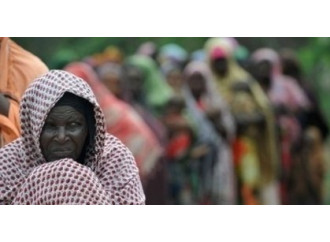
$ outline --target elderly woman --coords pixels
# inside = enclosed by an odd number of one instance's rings
[[[6,146],[0,149],[0,204],[144,204],[145,198],[135,161],[130,151],[115,137],[106,133],[103,114],[90,87],[81,79],[65,71],[53,70],[35,80],[25,93],[21,101],[20,112],[22,136]]]

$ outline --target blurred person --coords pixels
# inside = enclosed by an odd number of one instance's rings
[[[164,172],[161,159],[163,155],[163,150],[155,136],[136,111],[128,104],[118,99],[99,81],[97,76],[91,67],[84,63],[75,62],[68,65],[65,70],[70,72],[80,77],[90,85],[102,110],[103,110],[105,117],[106,130],[111,134],[117,137],[127,146],[134,156],[140,172],[142,183],[146,191],[146,204],[162,204],[166,203],[166,194],[164,182]],[[151,186],[152,188],[152,192],[150,192]]]
[[[26,91],[21,101],[20,112],[22,127],[22,136],[4,147],[0,149],[0,204],[50,205],[69,204],[145,204],[145,198],[139,176],[139,172],[131,152],[114,136],[106,133],[103,114],[90,87],[81,79],[65,71],[52,70],[35,80]]]
[[[211,72],[206,63],[198,61],[193,61],[188,64],[184,70],[184,74],[185,84],[189,89],[191,93],[194,98],[199,109],[202,110],[213,124],[216,129],[221,136],[230,143],[233,142],[235,135],[235,125],[234,120],[227,105],[220,95],[217,93],[215,85]]]
[[[122,92],[120,84],[120,81],[122,69],[121,65],[114,63],[109,62],[101,65],[97,67],[97,73],[100,80],[108,89],[113,94],[118,98],[121,98]]]
[[[162,70],[165,76],[167,82],[172,89],[175,94],[177,95],[181,95],[182,88],[183,84],[183,80],[182,71],[178,64],[168,62],[162,65]]]
[[[203,62],[206,61],[206,55],[204,50],[203,49],[199,49],[191,53],[190,58],[191,61],[199,61]]]
[[[254,52],[251,57],[252,69],[251,71],[269,97],[275,110],[276,114],[277,123],[280,131],[279,136],[281,155],[281,168],[280,170],[281,182],[282,204],[289,204],[289,185],[290,175],[293,170],[293,161],[297,158],[298,150],[294,151],[295,147],[301,136],[301,127],[298,118],[302,112],[309,109],[309,102],[306,96],[295,80],[289,77],[282,75],[282,68],[279,56],[274,50],[267,48],[261,48]]]
[[[171,43],[165,45],[161,47],[159,53],[158,58],[160,65],[160,67],[168,83],[172,88],[172,89],[176,95],[180,95],[182,87],[183,81],[182,72],[183,68],[188,60],[188,54],[186,50],[178,44]]]
[[[231,146],[235,136],[235,123],[227,105],[221,97],[216,91],[211,73],[206,63],[198,61],[193,61],[187,65],[184,71],[185,82],[184,85],[185,94],[190,99],[187,99],[190,106],[195,105],[195,109],[192,109],[197,123],[202,124],[198,130],[206,136],[202,139],[207,143],[212,143],[213,148],[215,148],[215,155],[213,164],[209,167],[210,171],[208,175],[210,180],[212,178],[212,195],[215,199],[215,204],[236,204],[237,200],[236,195],[236,188],[233,159],[231,153]]]
[[[237,137],[233,145],[234,159],[237,172],[241,203],[246,204],[279,204],[279,197],[277,171],[279,163],[274,125],[274,116],[268,99],[258,83],[245,71],[236,63],[234,56],[234,51],[238,42],[231,38],[210,38],[205,44],[205,50],[207,54],[207,60],[217,87],[219,93],[229,105],[237,125]]]
[[[157,63],[158,50],[156,44],[154,42],[148,41],[141,44],[136,52],[137,55],[141,55],[150,57],[151,58]]]
[[[169,84],[172,88],[176,96],[173,101],[172,109],[177,109],[176,116],[178,118],[169,117],[170,123],[177,125],[182,122],[182,114],[191,122],[192,134],[189,140],[189,133],[186,133],[186,142],[188,148],[190,144],[190,151],[186,152],[186,156],[187,164],[182,167],[190,171],[187,175],[195,177],[194,192],[195,196],[192,200],[198,203],[205,204],[236,204],[236,199],[235,184],[233,176],[232,163],[230,151],[226,145],[226,140],[230,135],[233,140],[233,124],[228,116],[229,112],[225,113],[224,116],[228,126],[232,125],[227,137],[219,137],[210,120],[200,111],[183,78],[180,66],[173,61],[170,66],[163,65],[163,72],[167,74]],[[177,73],[177,82],[172,82],[171,74]],[[176,130],[175,134],[183,141],[183,134]],[[215,111],[212,118],[218,119]],[[189,195],[187,187],[185,193],[187,197]],[[222,122],[217,120],[215,124],[222,124]],[[175,148],[179,147],[176,143]]]
[[[139,70],[140,78],[142,78],[142,83],[140,91],[142,95],[141,94],[139,98],[141,104],[155,116],[160,117],[164,113],[166,104],[173,96],[173,91],[168,85],[163,75],[159,69],[155,61],[149,57],[140,55],[134,55],[127,58],[125,62],[128,65],[135,67]]]
[[[151,115],[157,120],[161,120],[165,128],[166,133],[165,143],[163,143],[165,150],[165,155],[167,166],[169,170],[168,175],[168,183],[170,199],[170,204],[189,204],[194,203],[193,193],[190,184],[189,173],[186,169],[186,163],[190,148],[193,141],[193,136],[191,130],[191,125],[188,118],[182,111],[184,108],[182,101],[176,102],[173,91],[169,86],[154,60],[149,57],[141,55],[133,55],[126,60],[125,65],[129,67],[131,73],[126,73],[126,86],[130,90],[128,95],[134,95],[134,99],[143,107],[144,111]],[[155,122],[149,120],[149,124],[155,127]],[[163,136],[158,131],[159,137]]]
[[[310,109],[307,110],[298,117],[303,131],[299,149],[303,151],[301,156],[295,161],[302,166],[301,173],[294,171],[296,176],[294,179],[305,179],[305,189],[295,189],[293,193],[297,194],[291,196],[294,201],[291,202],[294,204],[321,204],[323,195],[322,191],[324,172],[325,174],[324,143],[327,136],[328,136],[329,130],[312,87],[303,79],[302,73],[299,61],[294,51],[290,49],[281,49],[280,54],[281,61],[283,68],[283,74],[291,77],[295,79],[300,87],[302,88],[311,105]],[[298,182],[303,183],[303,181],[294,180],[291,185],[296,187]],[[300,185],[298,186],[302,187],[304,186]],[[305,190],[305,194],[301,194],[304,192]]]
[[[308,82],[304,79],[299,60],[294,51],[290,49],[282,49],[280,52],[281,63],[283,68],[283,74],[290,77],[294,78],[298,84],[303,90],[308,99],[310,104],[310,108],[309,108],[301,119],[300,122],[304,130],[311,126],[317,127],[320,131],[322,136],[322,140],[325,140],[329,133],[329,129],[327,125],[323,114],[320,107],[318,100],[311,82]]]
[[[312,126],[306,130],[298,147],[294,150],[295,154],[293,157],[292,167],[288,183],[288,200],[290,204],[297,205],[320,205],[323,201],[323,180],[325,172],[324,153],[321,134],[317,127]]]
[[[47,66],[37,57],[31,53],[25,50],[9,38],[7,37],[1,37],[0,40],[0,111],[0,147],[2,147],[20,136],[19,105],[20,101],[25,90],[29,84],[31,82],[37,77],[47,72],[48,70]]]
[[[182,69],[188,60],[188,54],[186,50],[181,46],[177,44],[173,43],[169,43],[162,46],[159,51],[158,58],[161,67],[161,69],[164,64],[170,63],[177,66],[182,70]]]
[[[90,59],[89,62],[93,63],[93,67],[96,67],[105,63],[112,62],[110,63],[122,64],[124,57],[123,53],[122,52],[118,47],[110,45],[106,48],[105,49],[103,52],[94,54],[94,55],[89,58]]]
[[[159,119],[152,114],[146,107],[145,101],[144,99],[146,90],[143,87],[144,77],[141,71],[138,67],[125,63],[123,67],[122,75],[120,79],[121,84],[120,85],[122,89],[121,96],[122,100],[130,104],[140,115],[146,123],[156,136],[160,144],[165,145],[167,141],[166,135],[166,131],[164,126]]]
[[[164,113],[162,116],[162,120],[167,130],[168,141],[166,145],[166,158],[168,163],[170,196],[173,204],[198,204],[198,186],[200,183],[196,174],[196,170],[192,168],[192,163],[190,159],[190,152],[194,142],[195,136],[193,128],[186,110],[185,102],[183,98],[178,96],[174,96],[167,102]]]

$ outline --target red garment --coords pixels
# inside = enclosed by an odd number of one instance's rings
[[[189,134],[182,132],[174,136],[169,142],[166,153],[168,158],[172,159],[179,158],[184,155],[187,151],[191,144],[191,138]]]

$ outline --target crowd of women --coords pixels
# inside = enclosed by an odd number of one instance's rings
[[[131,151],[136,161],[146,198],[146,204],[321,204],[324,172],[324,142],[328,134],[328,128],[322,114],[312,87],[304,79],[299,62],[293,50],[283,49],[278,52],[269,48],[260,48],[251,54],[233,38],[209,38],[200,50],[189,53],[182,47],[174,43],[158,46],[151,42],[146,42],[139,47],[134,55],[126,56],[118,47],[110,46],[102,52],[58,67],[82,78],[92,89],[105,116],[107,132],[119,138]]]

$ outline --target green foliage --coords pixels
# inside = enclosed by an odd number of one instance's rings
[[[96,53],[102,52],[107,47],[111,45],[119,47],[123,52],[125,56],[133,54],[141,44],[147,41],[153,41],[158,47],[168,43],[176,43],[184,47],[189,52],[202,48],[207,38],[203,37],[190,38],[186,37],[132,37],[128,38],[118,37],[94,37],[60,38],[56,37],[52,38],[12,38],[24,48],[39,56],[50,68],[54,68],[65,59],[68,61],[74,61]]]
[[[309,43],[299,50],[299,57],[301,62],[307,78],[310,82],[314,88],[317,94],[317,97],[320,103],[322,109],[325,115],[329,125],[330,125],[330,111],[328,107],[330,102],[330,42],[330,38],[310,38]]]

